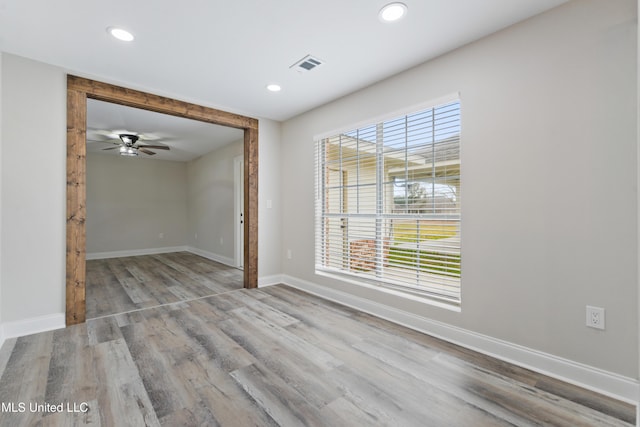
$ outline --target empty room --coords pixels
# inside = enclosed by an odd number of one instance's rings
[[[638,81],[638,2],[634,0],[372,0],[193,2],[109,2],[4,0],[0,10],[0,426],[64,425],[141,426],[319,426],[639,426],[640,362]]]
[[[86,319],[92,319],[217,294],[243,287],[242,258],[242,216],[241,203],[243,134],[240,130],[90,99],[87,105],[87,150],[86,173],[87,184],[86,257]]]

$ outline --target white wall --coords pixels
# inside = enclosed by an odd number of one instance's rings
[[[269,277],[280,274],[282,270],[282,254],[281,250],[282,244],[282,206],[283,194],[281,178],[282,169],[284,165],[282,161],[281,140],[281,127],[280,123],[268,120],[260,119],[259,124],[259,174],[258,226],[258,267],[259,283],[269,281]]]
[[[214,254],[232,264],[235,253],[235,246],[234,229],[235,225],[234,208],[234,158],[243,154],[244,146],[243,140],[239,140],[196,159],[188,163],[187,169],[188,173],[188,243],[191,247]]]
[[[636,0],[575,1],[293,119],[282,124],[283,250],[292,249],[293,258],[282,260],[285,275],[341,291],[480,334],[632,378],[638,378],[638,311],[636,153]],[[455,92],[460,92],[462,105],[462,248],[463,270],[462,309],[459,313],[314,275],[314,135]],[[605,307],[607,330],[599,331],[585,327],[585,305]]]
[[[55,67],[2,53],[2,162],[0,170],[2,218],[0,240],[2,269],[0,275],[2,302],[2,323],[64,313],[66,195],[66,77],[64,71]]]
[[[187,242],[187,164],[183,162],[157,160],[140,157],[127,157],[98,153],[88,153],[87,158],[87,197],[86,246],[87,256],[98,253],[142,250],[181,246],[185,246]]]
[[[189,219],[190,225],[188,241],[190,246],[203,250],[230,261],[234,258],[233,177],[233,158],[243,154],[243,140],[238,142],[189,163]],[[281,235],[282,231],[281,220],[281,155],[280,144],[281,132],[280,123],[265,119],[259,119],[259,129],[258,156],[259,160],[258,209],[258,269],[259,283],[278,281],[278,275],[282,272]],[[222,236],[224,244],[219,244]],[[196,242],[195,233],[199,236]]]

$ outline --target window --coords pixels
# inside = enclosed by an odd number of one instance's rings
[[[460,130],[460,103],[457,98],[436,106],[316,140],[316,272],[354,279],[358,282],[458,305],[460,301],[461,260],[460,253]]]

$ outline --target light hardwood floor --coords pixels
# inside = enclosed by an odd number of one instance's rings
[[[188,252],[119,258],[92,260],[86,261],[86,301],[87,319],[89,319],[198,298],[243,288],[243,272]]]
[[[0,351],[0,382],[0,426],[53,426],[76,425],[125,426],[480,426],[633,426],[634,407],[528,371],[283,285],[253,290],[237,289],[206,297],[99,318],[65,329],[8,340]],[[32,404],[63,405],[63,413],[30,412]],[[8,412],[10,403],[19,410],[21,402],[25,405],[25,412]]]

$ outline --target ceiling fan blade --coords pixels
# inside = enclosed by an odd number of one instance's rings
[[[138,147],[138,150],[148,155],[155,155],[156,153],[145,149],[145,148]]]
[[[87,136],[91,135],[91,139],[98,138],[102,138],[105,140],[113,140],[114,138],[111,131],[107,130],[99,129],[94,129],[88,128],[87,131]]]
[[[149,148],[166,150],[170,150],[170,148],[169,146],[161,145],[137,145],[138,148]]]
[[[152,133],[142,133],[138,134],[138,136],[141,141],[153,141],[161,139],[161,137]]]
[[[111,150],[119,148],[119,144],[118,146],[115,146],[102,149],[103,151],[106,150]]]

